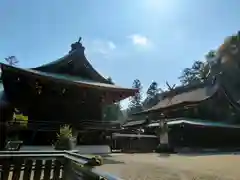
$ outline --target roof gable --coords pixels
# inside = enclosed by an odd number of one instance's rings
[[[170,92],[163,97],[163,99],[159,101],[160,102],[151,108],[144,111],[145,112],[155,111],[173,106],[178,104],[189,103],[196,103],[207,99],[213,96],[217,90],[218,90],[219,86],[216,82],[215,84],[202,84],[186,87],[180,87],[179,89],[175,89],[174,92],[170,93]]]
[[[85,78],[104,83],[106,83],[110,84],[110,82],[104,77],[97,72],[86,58],[84,52],[85,49],[80,42],[76,42],[71,45],[71,51],[65,56],[57,60],[47,64],[34,68],[33,69],[33,70],[37,70],[39,71],[52,73],[65,74],[81,77]]]

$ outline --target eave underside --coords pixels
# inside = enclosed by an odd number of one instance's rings
[[[96,90],[105,94],[112,94],[113,98],[118,98],[114,101],[119,101],[135,94],[136,90],[134,89],[129,89],[120,87],[115,85],[103,83],[101,83],[86,79],[84,79],[74,76],[65,75],[53,73],[48,73],[34,70],[30,69],[24,69],[18,68],[3,64],[1,64],[3,71],[3,82],[4,80],[5,74],[11,74],[16,73],[16,79],[18,75],[22,75],[26,77],[33,78],[41,81],[52,82],[77,88],[83,88],[87,90]]]

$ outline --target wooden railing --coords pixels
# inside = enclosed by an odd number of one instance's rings
[[[98,180],[102,179],[111,180],[120,180],[120,178],[113,176],[103,172],[98,171],[91,165],[89,165],[89,161],[92,161],[92,158],[81,155],[73,151],[10,151],[0,151],[0,180],[86,180]]]

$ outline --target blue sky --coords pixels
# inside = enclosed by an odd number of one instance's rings
[[[15,55],[20,62],[19,66],[24,67],[34,67],[54,60],[62,56],[68,52],[70,44],[75,41],[81,36],[83,44],[86,48],[86,55],[89,60],[98,71],[105,76],[111,76],[114,81],[119,85],[126,87],[131,87],[133,80],[137,78],[141,80],[144,89],[147,89],[150,83],[154,80],[158,82],[160,87],[164,88],[166,79],[171,84],[178,83],[178,77],[184,68],[190,66],[194,60],[202,60],[204,56],[209,50],[214,49],[222,42],[224,38],[238,31],[240,26],[240,1],[234,0],[163,0],[51,0],[43,0],[39,1],[35,0],[0,0],[0,58],[1,60],[10,55]],[[123,104],[126,106],[126,100]]]

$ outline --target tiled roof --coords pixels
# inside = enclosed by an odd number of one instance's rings
[[[134,121],[133,119],[132,121],[128,121],[126,122],[122,125],[123,127],[134,126],[142,125],[147,121],[145,120],[136,120]]]
[[[87,79],[86,79],[79,77],[74,76],[66,75],[61,74],[44,72],[31,69],[24,69],[11,66],[5,64],[1,64],[3,69],[7,69],[9,70],[16,71],[21,74],[26,74],[34,76],[40,76],[44,78],[50,78],[48,79],[58,80],[71,83],[82,86],[92,88],[90,87],[94,88],[109,89],[119,91],[125,91],[130,93],[130,95],[135,95],[133,94],[137,91],[135,89],[125,88],[111,84],[102,83]]]
[[[139,113],[136,113],[136,115],[139,114],[146,113],[159,110],[181,104],[186,103],[192,104],[200,102],[209,98],[213,96],[213,94],[217,91],[219,86],[218,85],[217,83],[213,84],[208,84],[201,84],[190,86],[184,87],[186,86],[180,87],[178,87],[170,92],[166,92],[162,93],[163,98],[159,101],[159,103],[154,106],[153,107]]]
[[[72,50],[66,55],[65,56],[54,61],[38,67],[37,67],[33,69],[39,71],[43,72],[56,73],[61,73],[63,70],[65,74],[69,74],[82,77],[86,77],[93,80],[104,83],[109,83],[107,79],[100,74],[91,64],[87,59],[84,53],[85,48],[84,48],[80,42],[75,43],[71,45],[75,47],[73,48],[72,46]]]
[[[159,109],[164,108],[178,104],[185,103],[190,102],[188,103],[195,102],[199,102],[209,98],[210,97],[215,93],[218,88],[216,84],[215,86],[207,86],[190,90],[191,91],[184,92],[180,94],[177,94],[171,97],[167,97],[159,102],[158,104],[149,109],[150,110],[155,110]]]

